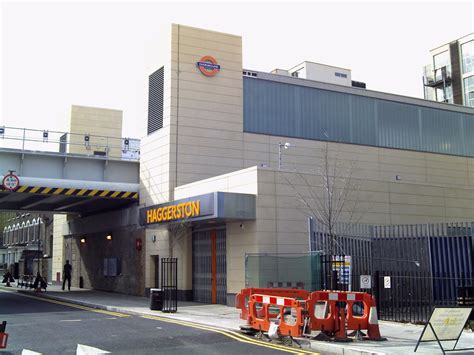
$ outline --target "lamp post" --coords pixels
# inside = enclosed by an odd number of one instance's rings
[[[278,144],[279,148],[278,149],[278,169],[281,170],[282,164],[282,148],[284,148],[286,150],[292,146],[289,142],[284,143],[280,142]]]

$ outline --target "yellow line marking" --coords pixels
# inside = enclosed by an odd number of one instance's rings
[[[126,198],[133,192],[126,192],[120,197],[122,198]]]
[[[58,188],[52,193],[55,195],[59,194],[65,189],[63,188]]]
[[[271,344],[247,337],[243,335],[230,330],[225,330],[218,328],[210,326],[199,324],[189,322],[185,321],[162,317],[154,316],[142,316],[142,318],[178,324],[185,326],[192,327],[198,329],[202,329],[218,333],[231,338],[237,341],[247,343],[254,345],[260,346],[291,353],[296,354],[320,354],[309,350],[305,351],[300,349],[295,349],[275,344]]]
[[[21,192],[25,191],[28,187],[29,186],[22,186],[15,192]]]
[[[89,189],[81,189],[78,193],[78,194],[76,195],[81,196]]]
[[[67,195],[71,195],[76,189],[75,188],[71,188],[64,194]]]
[[[41,193],[43,194],[47,194],[53,189],[49,187],[45,188]]]
[[[116,191],[109,197],[115,198],[120,192],[121,191]]]
[[[95,196],[99,190],[95,189],[93,190],[87,195],[91,196]]]
[[[130,315],[116,312],[97,309],[90,307],[61,301],[35,296],[20,293],[13,291],[9,291],[0,289],[0,292],[9,293],[13,293],[20,296],[42,301],[56,304],[88,311],[93,312],[124,318],[130,317]]]
[[[34,187],[33,189],[28,192],[30,193],[35,193],[41,188],[39,187]]]
[[[105,190],[98,196],[103,197],[105,197],[110,191],[109,190]]]
[[[135,193],[132,197],[132,198],[137,199],[138,199],[138,193]]]

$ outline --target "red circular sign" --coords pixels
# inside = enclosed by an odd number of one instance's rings
[[[20,183],[19,179],[16,175],[12,174],[10,174],[4,176],[2,184],[5,190],[14,191],[18,189]]]
[[[142,249],[142,240],[139,238],[137,238],[135,243],[136,249],[137,251],[141,251]]]
[[[220,70],[220,65],[218,64],[217,63],[216,59],[211,56],[203,56],[197,64],[198,67],[202,74],[206,76],[213,76],[217,74]]]

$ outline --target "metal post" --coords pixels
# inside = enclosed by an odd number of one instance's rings
[[[23,133],[22,146],[22,150],[26,149],[25,148],[26,131],[26,128],[23,128]]]
[[[277,144],[279,145],[278,156],[278,169],[281,170],[282,162],[282,154],[281,156],[282,143],[280,142]]]

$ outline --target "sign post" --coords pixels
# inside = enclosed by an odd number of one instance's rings
[[[436,307],[433,311],[428,322],[425,326],[414,350],[416,352],[421,342],[429,342],[436,341],[443,353],[447,352],[469,350],[474,350],[474,348],[455,349],[466,323],[473,308],[471,307]],[[443,341],[456,341],[452,349],[444,349],[441,343]]]
[[[389,289],[391,288],[391,277],[389,276],[384,276],[384,288]]]

